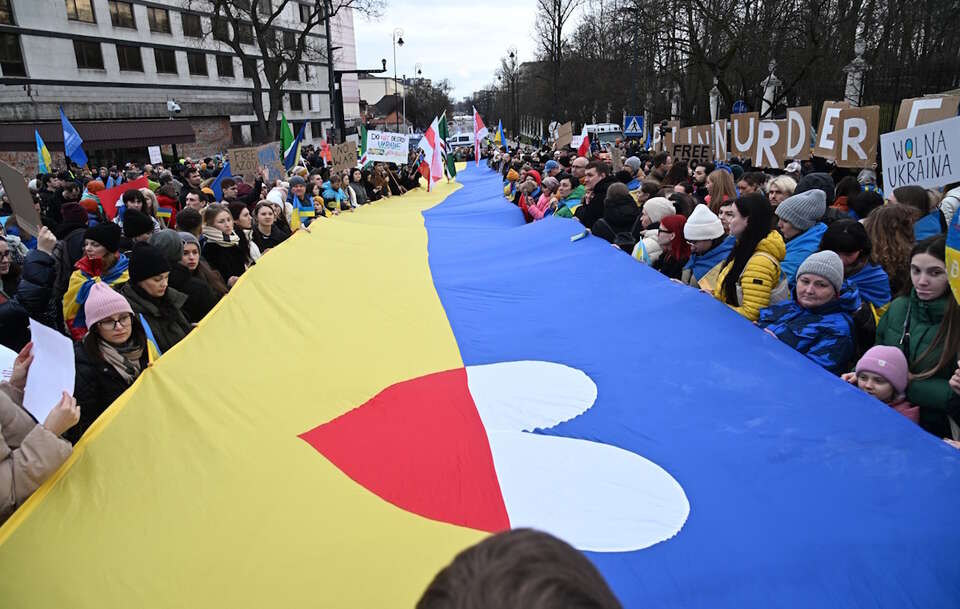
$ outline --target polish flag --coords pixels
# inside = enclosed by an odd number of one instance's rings
[[[479,166],[480,162],[480,150],[481,140],[488,136],[488,130],[481,118],[475,107],[473,109],[474,137],[475,137],[475,154],[476,166]]]
[[[421,172],[427,179],[427,185],[428,191],[431,189],[432,183],[437,182],[441,179],[443,174],[442,155],[441,147],[438,136],[439,129],[438,120],[436,117],[419,142],[418,148],[423,151],[423,160],[421,164]]]
[[[590,142],[586,127],[585,125],[582,132],[582,140],[577,150],[578,156],[586,157],[590,150]]]

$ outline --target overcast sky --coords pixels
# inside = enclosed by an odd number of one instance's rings
[[[453,0],[386,0],[387,5],[382,17],[375,21],[368,21],[359,15],[355,16],[358,68],[380,67],[382,58],[386,58],[389,76],[393,76],[393,56],[392,33],[397,26],[403,30],[404,45],[397,48],[397,74],[412,77],[416,63],[422,63],[423,77],[436,81],[447,78],[455,88],[452,95],[455,102],[492,82],[500,59],[511,45],[517,48],[520,62],[532,60],[536,46],[533,35],[535,0],[497,0],[475,1]]]

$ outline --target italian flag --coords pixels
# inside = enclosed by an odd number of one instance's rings
[[[440,180],[443,174],[442,153],[442,144],[439,140],[439,123],[436,117],[419,142],[418,147],[423,153],[419,171],[427,180],[427,187],[430,192],[432,184]]]

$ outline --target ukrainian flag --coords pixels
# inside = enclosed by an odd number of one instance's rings
[[[38,173],[50,173],[52,170],[52,162],[50,153],[40,135],[38,130],[35,129],[35,135],[38,159]]]
[[[151,364],[158,359],[162,354],[151,328],[143,314],[141,313],[139,318],[145,333],[147,341],[148,360]]]
[[[304,201],[300,199],[295,195],[292,202],[293,208],[290,225],[292,230],[296,230],[302,227],[307,227],[315,216],[315,208],[309,195]]]

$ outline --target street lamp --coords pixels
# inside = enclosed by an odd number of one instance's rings
[[[518,140],[520,135],[519,130],[519,107],[517,89],[517,68],[516,61],[518,56],[516,47],[512,46],[508,48],[509,52],[510,66],[510,93],[513,106],[513,131]]]
[[[398,83],[397,78],[396,48],[398,45],[402,47],[404,43],[403,36],[403,30],[400,28],[395,28],[393,32],[393,44],[394,66],[394,96],[396,96]],[[396,116],[396,131],[400,132],[399,116]]]

